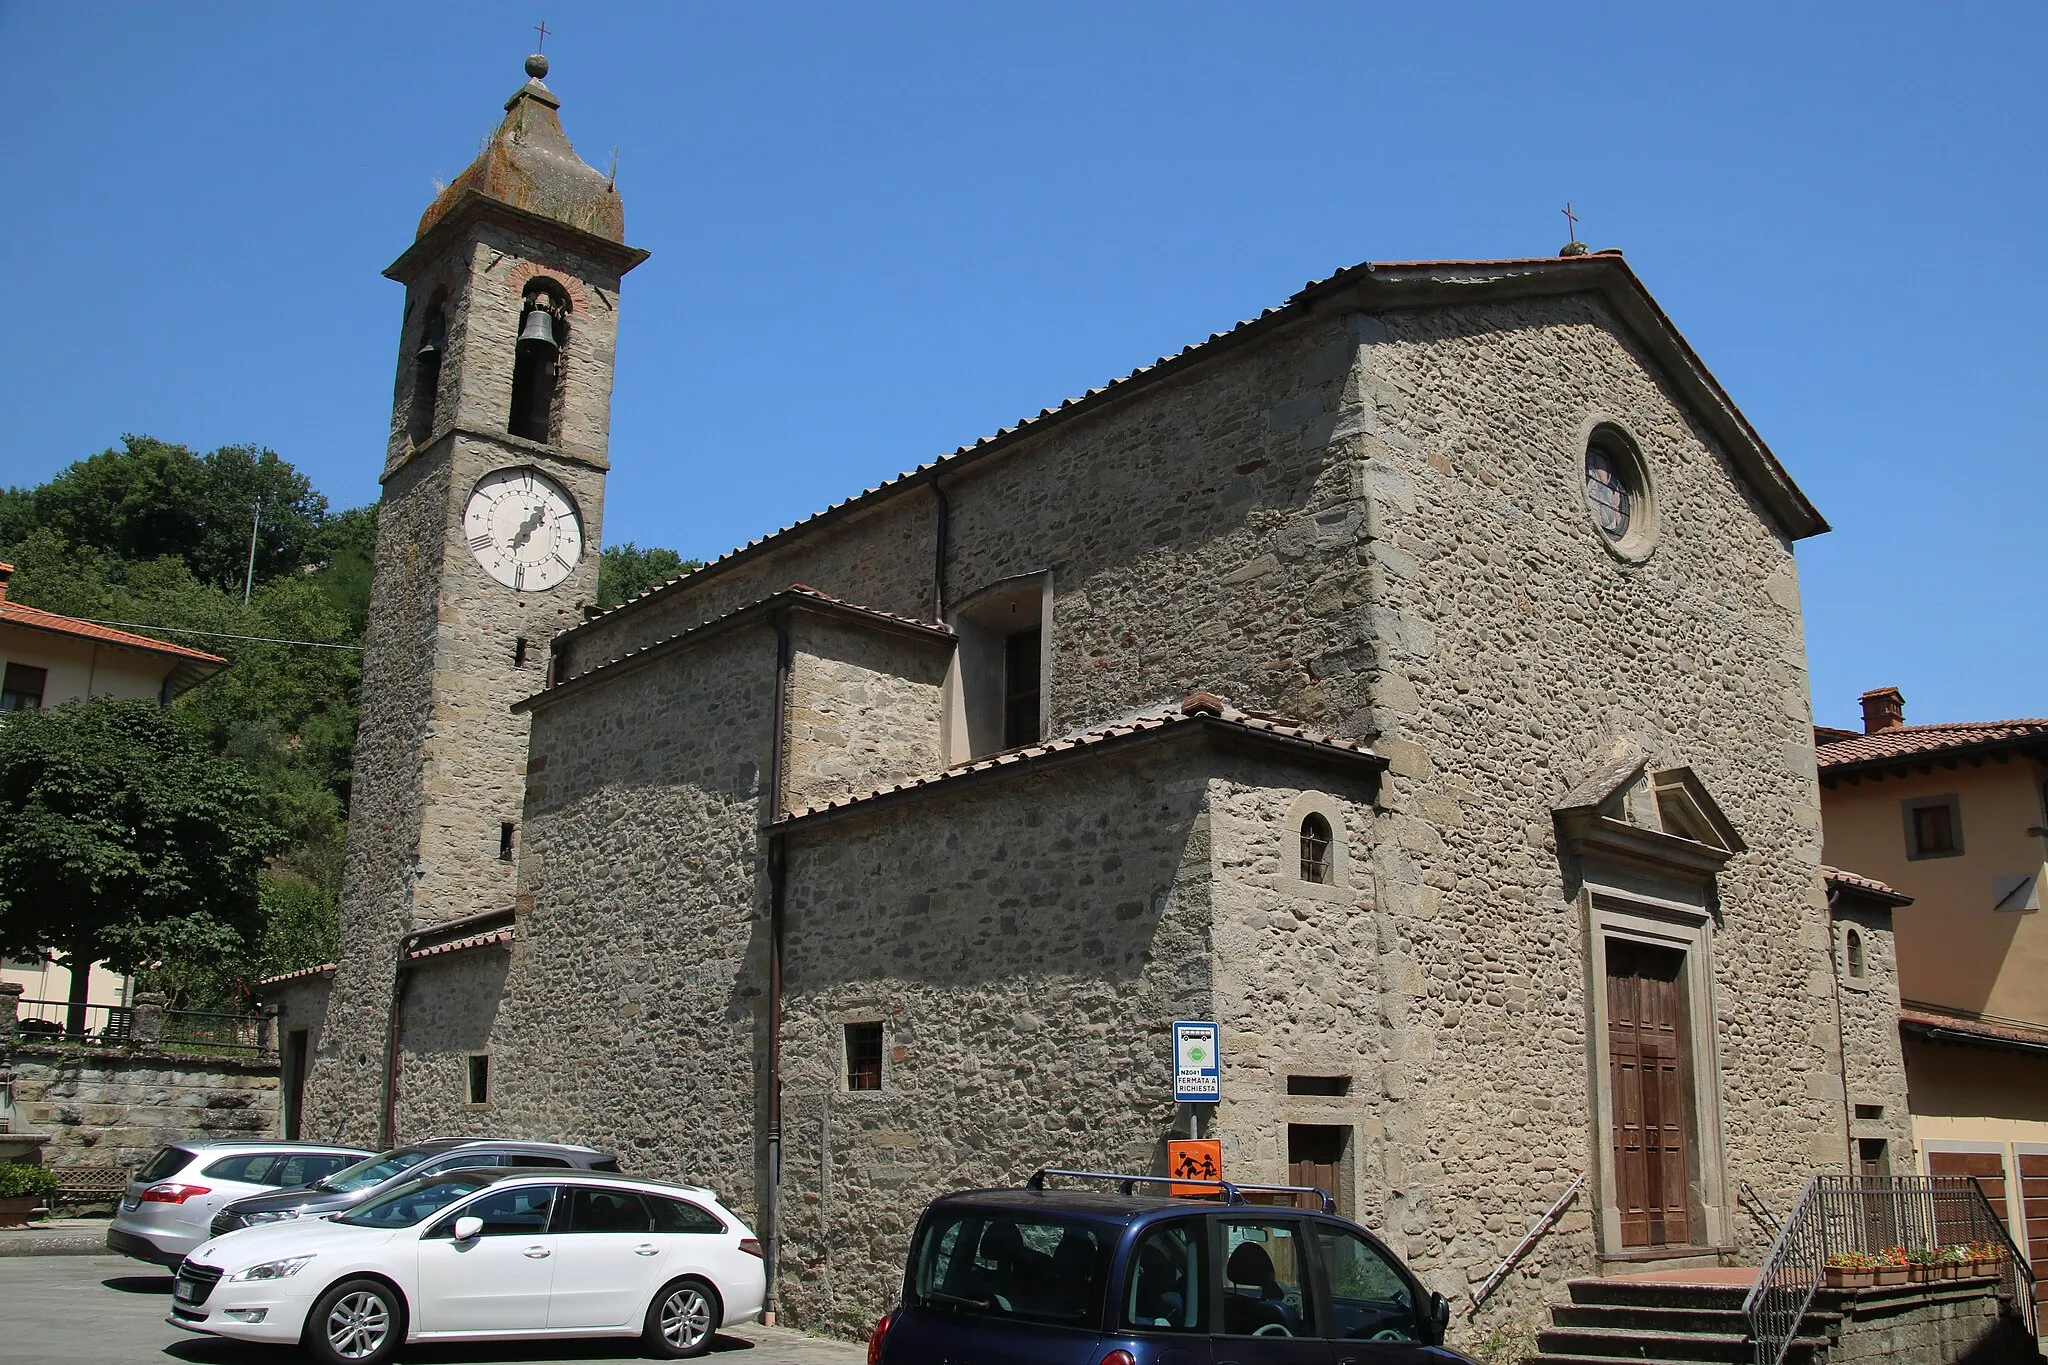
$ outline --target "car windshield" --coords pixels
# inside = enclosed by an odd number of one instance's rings
[[[385,1194],[330,1220],[335,1223],[363,1226],[389,1228],[412,1226],[434,1216],[458,1200],[492,1183],[491,1176],[472,1173],[448,1173],[407,1181]]]
[[[1100,1320],[1115,1230],[1030,1212],[961,1208],[937,1210],[925,1223],[914,1257],[913,1293],[925,1306],[958,1312],[1055,1324],[1089,1325]]]
[[[351,1192],[370,1188],[427,1160],[431,1153],[419,1150],[400,1150],[387,1154],[369,1158],[346,1167],[314,1183],[313,1188],[331,1192]]]

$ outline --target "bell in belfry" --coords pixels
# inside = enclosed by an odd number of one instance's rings
[[[533,307],[525,315],[519,342],[521,349],[544,349],[550,351],[557,349],[554,319],[545,307]]]

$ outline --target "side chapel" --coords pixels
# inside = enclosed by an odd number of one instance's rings
[[[482,154],[432,204],[388,275],[406,289],[365,664],[340,963],[282,983],[291,1129],[371,1144],[474,1131],[592,1143],[630,1170],[712,1185],[768,1237],[785,1320],[857,1332],[889,1303],[911,1221],[937,1191],[1018,1181],[1040,1164],[1150,1171],[1193,1122],[1222,1140],[1232,1178],[1319,1181],[1453,1297],[1488,1274],[1534,1218],[1582,1175],[1586,1193],[1486,1310],[1527,1313],[1563,1275],[1755,1256],[1760,1226],[1736,1202],[1743,1183],[1788,1208],[1809,1170],[1844,1167],[1849,1130],[1794,543],[1828,526],[1616,251],[1499,261],[1360,264],[1308,285],[1272,310],[846,500],[608,612],[594,612],[617,312],[635,265],[615,184],[575,156],[537,57]],[[1222,1102],[1198,1116],[1173,1103],[1167,1038],[1176,1018],[1221,1022]],[[1883,1036],[1854,1066],[1896,1076]]]

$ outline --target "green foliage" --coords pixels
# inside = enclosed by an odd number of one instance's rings
[[[673,579],[702,567],[702,561],[684,559],[674,551],[657,547],[641,549],[632,540],[603,549],[600,559],[597,605],[601,608],[613,607]]]
[[[0,489],[0,557],[16,565],[9,598],[68,615],[161,627],[149,632],[224,656],[232,666],[180,697],[174,708],[208,749],[237,765],[252,784],[251,809],[288,837],[269,862],[271,871],[333,904],[339,900],[361,657],[357,651],[223,638],[236,635],[359,646],[367,617],[376,532],[375,505],[334,513],[297,470],[271,452],[232,446],[202,457],[181,446],[132,435],[122,447],[79,461],[40,487]],[[148,984],[194,1006],[229,1003],[245,980],[329,959],[274,960],[259,925],[278,901],[266,888],[256,917],[229,935],[218,918],[167,927],[154,947],[137,955]],[[241,600],[252,504],[260,496],[266,506],[252,598]],[[215,634],[180,634],[179,626]]]
[[[44,710],[13,713],[0,728],[0,949],[15,957],[50,951],[75,967],[104,960],[120,971],[141,967],[204,931],[221,947],[230,934],[246,936],[259,926],[256,871],[285,842],[282,832],[265,817],[255,784],[240,766],[213,753],[199,731],[184,718],[149,701],[118,701],[102,697]]]
[[[45,1166],[23,1163],[0,1163],[0,1199],[11,1199],[25,1197],[47,1197],[58,1189],[61,1179],[55,1171]]]
[[[241,587],[248,566],[252,521],[259,503],[262,511],[255,561],[256,577],[267,579],[307,561],[308,551],[327,519],[327,502],[296,469],[273,452],[250,446],[222,447],[203,457],[183,446],[131,434],[120,451],[110,449],[75,463],[35,490],[10,489],[0,504],[0,539],[16,541],[36,527],[51,530],[66,543],[130,562],[172,557],[185,563],[199,581],[216,587]]]

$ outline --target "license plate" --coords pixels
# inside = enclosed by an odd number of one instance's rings
[[[196,1284],[181,1279],[176,1282],[174,1290],[174,1298],[182,1302],[195,1302],[199,1296]]]

